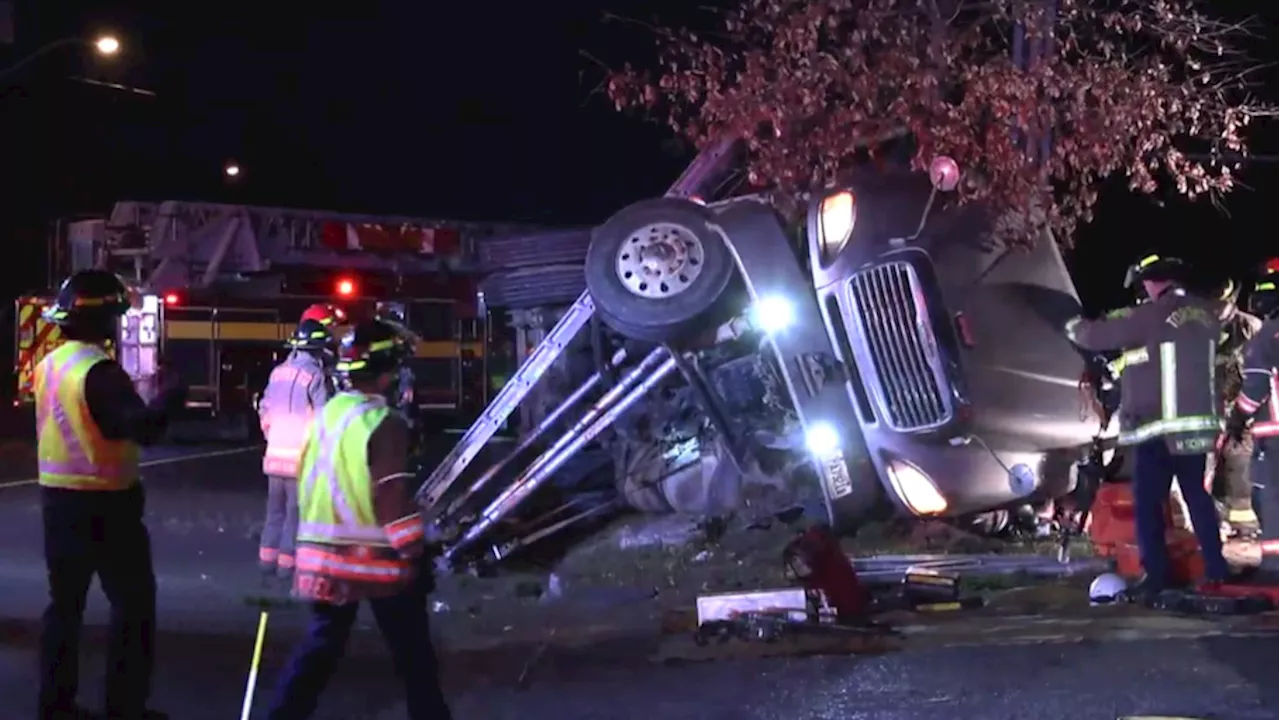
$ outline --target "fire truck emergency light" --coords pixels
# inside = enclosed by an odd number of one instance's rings
[[[177,305],[180,301],[180,296],[176,293],[171,292],[164,295],[163,299],[165,305]]]
[[[348,278],[343,278],[338,280],[335,286],[336,295],[337,294],[344,297],[349,297],[355,294],[356,290],[356,285],[354,281]]]

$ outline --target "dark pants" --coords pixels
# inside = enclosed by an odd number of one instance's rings
[[[1204,561],[1206,579],[1219,582],[1228,576],[1228,568],[1223,555],[1217,510],[1212,498],[1203,485],[1206,462],[1205,455],[1176,455],[1170,452],[1164,438],[1156,438],[1136,446],[1133,484],[1135,527],[1143,567],[1153,588],[1162,587],[1167,580],[1168,559],[1165,538],[1165,512],[1173,481],[1176,476]]]
[[[78,688],[80,636],[88,589],[95,573],[111,606],[106,679],[106,707],[109,717],[140,717],[149,696],[153,665],[156,584],[153,570],[149,534],[143,522],[144,496],[141,486],[123,492],[95,492],[42,488],[44,544],[51,600],[44,614],[40,651],[40,678],[39,701],[41,717],[54,718],[75,704]]]
[[[451,715],[439,686],[437,661],[430,633],[425,590],[415,587],[396,596],[369,601],[377,624],[389,648],[396,672],[404,684],[410,720],[451,720]],[[359,608],[357,603],[338,605],[317,602],[311,605],[312,618],[307,638],[295,652],[279,684],[268,715],[269,720],[304,720],[313,714],[322,693],[342,656]]]
[[[268,476],[268,494],[264,524],[260,541],[259,560],[264,570],[277,570],[286,575],[293,571],[297,529],[298,525],[297,480],[278,476]]]

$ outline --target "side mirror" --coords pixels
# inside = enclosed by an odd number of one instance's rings
[[[960,170],[957,163],[951,158],[947,156],[938,156],[931,161],[929,168],[929,175],[932,186],[935,190],[943,192],[952,192],[957,188],[960,178]]]

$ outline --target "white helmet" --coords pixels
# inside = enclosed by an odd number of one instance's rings
[[[1126,581],[1116,573],[1104,573],[1095,578],[1092,582],[1089,589],[1090,604],[1094,606],[1112,604],[1121,600],[1128,587]]]

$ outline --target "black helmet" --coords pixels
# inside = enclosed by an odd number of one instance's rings
[[[1280,267],[1280,262],[1274,259],[1266,263],[1263,273],[1252,289],[1248,303],[1250,312],[1258,316],[1268,317],[1274,314],[1278,308],[1277,283]]]
[[[338,361],[335,369],[338,374],[349,379],[370,378],[396,371],[409,354],[408,343],[395,326],[377,319],[361,322],[342,339],[338,349]]]
[[[77,272],[64,281],[56,295],[54,303],[46,308],[43,314],[45,320],[63,326],[82,322],[99,323],[111,322],[123,315],[131,306],[131,294],[129,289],[117,275],[104,270],[95,269]]]
[[[298,350],[307,350],[311,351],[322,350],[331,352],[335,350],[336,340],[332,332],[321,320],[313,319],[305,319],[300,322],[288,343],[291,348]]]
[[[1185,279],[1186,271],[1186,265],[1182,260],[1175,258],[1167,258],[1152,254],[1145,257],[1137,263],[1130,267],[1125,279],[1125,287],[1129,289],[1138,289],[1141,283],[1145,281],[1174,282],[1181,282]]]

